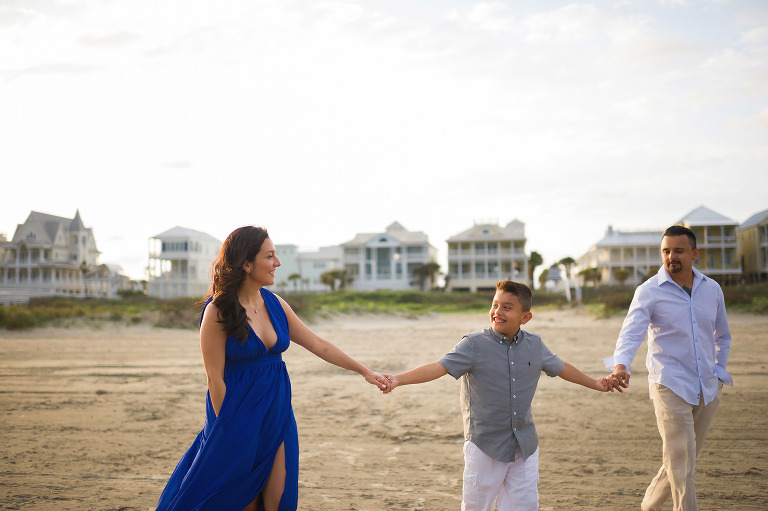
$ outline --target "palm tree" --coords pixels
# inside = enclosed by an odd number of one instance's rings
[[[298,284],[301,279],[301,275],[297,273],[291,273],[286,279],[293,282],[294,290],[295,293],[298,289]]]
[[[538,252],[534,251],[529,255],[528,266],[528,280],[532,289],[534,285],[533,275],[535,268],[543,263],[543,258]]]
[[[630,275],[630,271],[624,268],[619,268],[621,269],[616,269],[614,272],[614,277],[623,285]]]
[[[412,275],[422,291],[424,290],[426,282],[430,281],[431,287],[435,287],[436,275],[439,273],[440,265],[433,261],[415,267],[412,271]]]
[[[545,283],[548,276],[548,274],[550,270],[549,268],[543,270],[538,279],[540,284],[540,289],[542,289],[545,287]]]
[[[578,275],[584,277],[585,284],[589,281],[593,281],[593,286],[596,287],[600,281],[602,276],[601,270],[595,266],[591,268],[587,268],[579,272]]]
[[[572,267],[577,263],[572,257],[568,256],[557,262],[557,265],[564,265],[566,272],[566,276],[570,281],[571,277],[571,271]]]
[[[329,286],[331,292],[335,291],[337,277],[336,279],[335,270],[332,270],[324,272],[320,275],[320,281],[325,285]]]

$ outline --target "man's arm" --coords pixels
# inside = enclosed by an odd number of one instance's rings
[[[423,365],[409,371],[396,375],[385,375],[387,388],[382,390],[383,393],[388,393],[398,386],[403,385],[415,384],[429,382],[448,374],[448,371],[437,361],[432,363]]]
[[[715,371],[716,375],[720,380],[729,385],[733,386],[733,379],[726,369],[729,356],[730,345],[732,341],[731,333],[729,327],[722,290],[720,293],[715,323],[715,349],[716,353],[715,364]]]
[[[648,291],[641,285],[635,292],[617,340],[613,357],[607,357],[604,361],[607,370],[612,372],[610,378],[613,388],[627,388],[629,384],[631,364],[640,346],[645,339],[650,321],[653,300]]]

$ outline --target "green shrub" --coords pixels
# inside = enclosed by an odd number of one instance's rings
[[[13,308],[6,314],[4,322],[6,330],[17,330],[30,329],[35,326],[35,320],[32,314],[29,310],[18,308]]]
[[[750,310],[755,313],[764,314],[768,314],[768,297],[762,296],[752,298]]]

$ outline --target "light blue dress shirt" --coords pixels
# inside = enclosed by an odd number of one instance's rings
[[[623,364],[628,371],[639,347],[648,335],[648,346],[646,363],[649,374],[649,387],[656,383],[663,385],[690,404],[698,405],[703,395],[705,405],[713,400],[719,388],[719,380],[733,386],[732,376],[726,370],[731,339],[722,290],[716,282],[693,268],[694,278],[691,296],[673,280],[663,265],[656,274],[637,288],[617,341],[614,356],[604,359],[606,367],[611,372],[616,364]]]

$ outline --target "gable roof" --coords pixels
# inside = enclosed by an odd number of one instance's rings
[[[690,212],[677,222],[679,224],[685,224],[691,226],[726,225],[738,225],[738,222],[734,220],[703,206],[700,206]]]
[[[470,228],[460,233],[449,238],[447,242],[473,241],[483,239],[499,240],[503,239],[508,240],[525,240],[524,229],[524,223],[516,219],[502,227],[496,224],[488,223],[475,224]]]
[[[757,213],[753,215],[742,224],[740,225],[740,229],[744,229],[747,228],[752,227],[759,224],[764,220],[768,219],[768,209]]]
[[[209,241],[221,244],[222,242],[210,235],[204,232],[191,229],[179,226],[176,226],[170,229],[152,237],[158,239],[171,238],[194,239],[200,241]]]
[[[644,231],[626,232],[614,230],[610,225],[604,237],[594,245],[600,247],[638,246],[659,245],[664,231]]]
[[[399,222],[395,222],[386,228],[385,232],[369,233],[359,233],[351,240],[340,245],[343,246],[358,246],[365,245],[373,239],[380,236],[388,236],[396,240],[401,243],[424,243],[429,245],[428,237],[423,231],[407,231]]]

